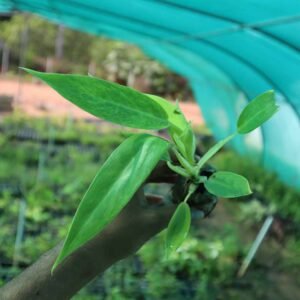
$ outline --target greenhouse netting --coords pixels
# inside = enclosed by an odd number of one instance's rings
[[[252,0],[238,1],[234,0],[210,1],[188,0],[184,1],[174,0],[105,0],[101,1],[91,0],[71,0],[65,1],[51,0],[0,0],[0,10],[3,14],[18,11],[35,13],[55,22],[83,31],[98,35],[102,35],[136,44],[148,54],[188,79],[208,125],[217,139],[223,138],[234,130],[237,116],[248,101],[265,90],[275,89],[280,107],[280,112],[260,129],[245,137],[241,136],[231,144],[240,154],[251,155],[269,169],[278,173],[282,179],[291,185],[300,187],[300,27],[300,0],[283,1],[279,0]]]

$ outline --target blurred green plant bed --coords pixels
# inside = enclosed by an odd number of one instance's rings
[[[194,215],[192,233],[181,249],[170,258],[175,261],[171,265],[164,260],[162,243],[163,233],[141,249],[137,255],[117,264],[95,280],[74,297],[75,300],[164,299],[241,299],[285,299],[284,295],[294,289],[298,283],[300,265],[299,246],[299,232],[285,231],[286,226],[282,226],[283,236],[272,230],[245,278],[238,279],[236,273],[266,214],[273,212],[299,223],[299,209],[295,203],[300,195],[291,189],[287,188],[274,177],[260,168],[228,151],[223,151],[214,161],[215,166],[239,172],[249,178],[253,187],[265,195],[265,202],[247,199],[222,201],[212,216],[203,222],[197,221],[197,214]],[[99,163],[103,162],[110,152],[128,136],[122,132],[122,127],[108,127],[106,123],[92,124],[84,122],[76,122],[70,118],[62,120],[52,120],[30,119],[18,115],[5,118],[0,124],[0,268],[0,285],[25,268],[64,237],[73,214],[87,186],[97,171]],[[14,247],[21,199],[26,199],[24,238],[19,252],[17,268],[13,266]],[[197,132],[206,143],[210,143],[207,131],[202,128]],[[287,291],[279,289],[282,276],[290,281],[286,285]],[[294,205],[292,210],[288,204]],[[245,296],[245,287],[248,292]]]
[[[67,226],[86,188],[98,169],[99,163],[103,162],[113,149],[121,143],[128,135],[123,133],[120,128],[101,126],[68,120],[58,120],[54,121],[35,119],[28,119],[18,116],[5,118],[0,124],[0,221],[1,229],[0,238],[1,248],[0,252],[1,261],[10,262],[12,255],[12,246],[14,242],[20,199],[25,198],[27,202],[25,240],[23,246],[21,262],[27,265],[36,259],[39,255],[50,247],[65,235]]]

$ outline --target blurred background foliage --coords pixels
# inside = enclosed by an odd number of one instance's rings
[[[191,91],[186,80],[165,68],[161,64],[145,55],[135,46],[103,37],[94,36],[57,25],[49,22],[37,16],[31,15],[16,14],[8,21],[0,22],[0,40],[9,50],[10,65],[7,71],[11,73],[16,72],[20,63],[20,49],[24,50],[26,67],[38,70],[52,72],[90,74],[109,80],[135,87],[145,92],[150,92],[154,94],[167,96],[173,99],[179,98],[184,101],[189,100],[192,96]],[[25,27],[27,30],[27,42],[22,45],[22,35]]]

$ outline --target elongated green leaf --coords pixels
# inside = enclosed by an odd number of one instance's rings
[[[119,124],[130,127],[145,129],[159,129],[169,127],[168,117],[164,109],[149,97],[144,94],[130,88],[114,83],[88,76],[45,73],[24,69],[26,71],[44,81],[65,98],[86,111],[100,118]]]
[[[194,158],[196,146],[195,136],[194,135],[190,124],[185,118],[181,111],[175,105],[160,97],[153,95],[147,95],[150,97],[162,107],[165,111],[168,116],[169,123],[172,125],[168,128],[171,136],[178,147],[182,155],[192,164],[194,164]]]
[[[158,96],[155,95],[145,94],[153,100],[159,105],[160,105],[167,115],[168,116],[168,120],[171,125],[169,129],[174,131],[179,135],[184,131],[189,124],[182,113],[178,111],[177,107],[173,104],[166,100]]]
[[[250,132],[255,129],[261,125],[269,119],[278,111],[278,107],[275,101],[275,95],[273,89],[258,96],[249,103],[244,109],[240,115],[237,124],[238,132],[241,134],[245,134]]]
[[[208,160],[214,156],[223,146],[233,138],[236,136],[236,133],[233,134],[222,140],[221,140],[217,143],[204,154],[199,161],[197,165],[197,168],[198,172],[197,172],[198,174],[200,170]]]
[[[231,172],[219,171],[210,176],[208,180],[204,182],[205,187],[207,191],[219,197],[230,198],[238,197],[247,195],[251,193],[251,190],[248,183],[247,179],[240,175]]]
[[[172,149],[181,165],[189,174],[193,176],[197,176],[197,174],[196,174],[194,166],[193,166],[178,152],[175,147]]]
[[[196,163],[195,162],[194,158],[196,149],[196,141],[195,136],[192,129],[191,125],[188,123],[185,129],[181,135],[180,138],[185,146],[186,159],[192,164]]]
[[[172,133],[172,137],[174,142],[181,154],[185,157],[187,157],[186,148],[186,146],[181,138],[175,133],[173,135]]]
[[[162,156],[168,149],[169,143],[162,139],[154,136],[142,134],[132,136],[123,142],[111,155],[101,168],[89,187],[80,204],[74,217],[62,250],[55,263],[53,269],[71,253],[103,230],[116,216],[128,202],[137,190],[149,175]]]
[[[185,239],[189,231],[191,220],[191,216],[190,209],[187,203],[183,202],[178,205],[178,206],[175,212],[170,221],[167,229],[166,244],[166,255],[167,257],[180,246]]]
[[[183,168],[179,166],[174,165],[169,161],[167,161],[167,164],[170,169],[176,173],[177,173],[182,176],[185,177],[190,178],[190,174]]]

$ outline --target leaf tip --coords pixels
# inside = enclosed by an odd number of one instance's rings
[[[17,67],[20,69],[24,71],[29,72],[33,70],[23,67]]]
[[[274,95],[275,97],[275,90],[271,89],[269,90],[268,90],[264,93],[267,94]]]
[[[50,272],[51,274],[52,277],[59,263],[58,259],[57,258],[53,265]]]
[[[249,181],[248,184],[247,190],[245,194],[245,196],[248,195],[252,194],[253,192],[251,189],[250,184],[249,186]]]
[[[51,269],[51,276],[53,275],[59,265],[66,259],[68,255],[64,254],[63,251],[65,249],[62,249],[60,253],[58,255]]]
[[[37,75],[42,73],[43,72],[39,72],[28,68],[23,67],[19,67],[20,69],[34,76],[39,76]]]

